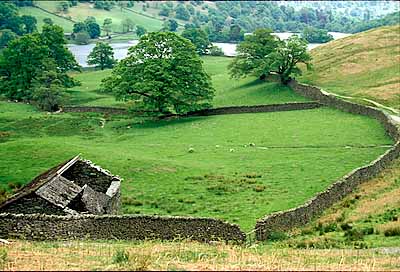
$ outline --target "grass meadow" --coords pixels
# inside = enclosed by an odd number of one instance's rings
[[[124,178],[122,189],[123,213],[144,214],[210,216],[237,223],[246,231],[251,231],[257,219],[269,213],[294,207],[302,203],[354,168],[368,163],[384,152],[392,142],[377,121],[363,116],[354,115],[327,108],[299,111],[214,116],[155,121],[129,116],[107,116],[91,113],[50,114],[39,112],[29,105],[0,102],[1,153],[0,162],[0,185],[8,191],[11,183],[26,182],[48,168],[78,153]],[[226,73],[226,66],[230,59],[207,57],[205,61],[205,68],[211,76],[216,92],[214,106],[266,104],[305,100],[288,89],[277,84],[259,82],[252,78],[231,81]],[[76,74],[83,84],[70,93],[73,103],[83,102],[88,105],[119,105],[112,97],[96,92],[100,81],[109,71]],[[187,152],[190,148],[194,149],[193,153]]]

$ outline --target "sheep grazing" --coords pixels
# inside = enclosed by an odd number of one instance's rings
[[[194,148],[189,148],[188,151],[188,153],[194,153],[195,149],[194,151]]]
[[[235,150],[231,148],[229,151],[232,152],[236,151]]]
[[[250,143],[249,146],[251,147],[255,147],[255,143]]]
[[[215,145],[216,148],[219,148],[221,146],[219,145]]]

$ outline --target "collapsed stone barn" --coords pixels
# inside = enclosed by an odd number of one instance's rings
[[[107,171],[95,165],[90,161],[81,159],[79,155],[50,169],[35,178],[4,202],[0,204],[0,213],[29,214],[37,213],[44,214],[63,215],[94,214],[98,215],[105,214],[114,214],[118,213],[120,206],[120,187],[121,179]]]

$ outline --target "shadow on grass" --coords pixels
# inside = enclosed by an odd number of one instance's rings
[[[249,82],[242,85],[236,86],[238,87],[233,88],[233,90],[243,89],[252,87],[266,83],[271,83],[273,82],[268,82],[264,80],[256,79],[254,80]]]
[[[250,82],[246,83],[242,85],[240,85],[232,89],[233,90],[237,90],[249,88],[260,85],[264,84],[265,85],[276,85],[278,87],[284,86],[283,85],[277,82],[262,80],[258,79],[256,79]]]

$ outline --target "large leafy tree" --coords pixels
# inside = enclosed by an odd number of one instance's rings
[[[91,65],[95,65],[101,69],[102,71],[106,68],[111,68],[113,67],[115,63],[113,50],[111,46],[105,43],[99,42],[98,42],[91,52],[88,57],[88,64]]]
[[[147,32],[146,28],[142,27],[144,26],[138,25],[136,27],[136,34],[139,38],[147,33]]]
[[[197,52],[202,55],[207,54],[208,49],[211,47],[211,44],[206,33],[202,30],[198,28],[186,28],[182,33],[182,37],[183,37],[189,40],[195,45],[196,49]]]
[[[160,32],[156,33],[150,33],[142,37],[137,45],[130,48],[128,53],[128,57],[120,62],[114,69],[111,76],[107,78],[103,81],[103,89],[113,92],[119,100],[133,100],[136,109],[151,111],[157,114],[179,113],[180,114],[199,109],[209,107],[214,94],[214,90],[211,85],[210,77],[207,75],[202,66],[202,61],[196,52],[194,46],[188,40],[170,32]]]
[[[177,30],[178,26],[178,25],[177,21],[173,20],[174,19],[170,19],[166,21],[163,24],[163,30],[168,31],[176,32],[175,31]]]
[[[62,84],[67,87],[71,87],[77,84],[71,77],[67,76],[66,72],[71,70],[80,71],[80,66],[76,61],[73,55],[66,46],[66,41],[64,37],[63,29],[59,26],[55,25],[44,25],[40,37],[42,44],[46,46],[48,50],[49,57],[55,61],[56,65],[56,71],[60,74],[61,78]]]
[[[307,69],[311,69],[311,57],[307,50],[307,41],[298,37],[297,35],[294,35],[287,39],[288,40],[281,41],[275,51],[266,56],[262,65],[260,65],[258,73],[265,74],[271,73],[275,73],[279,75],[283,83],[285,83],[289,80],[292,75],[297,75],[301,74],[301,70],[297,66],[298,63],[302,63],[306,65]]]
[[[8,43],[13,40],[17,38],[17,35],[15,33],[8,29],[5,29],[0,31],[0,49],[7,46]]]
[[[73,56],[68,50],[65,45],[66,42],[64,38],[62,28],[56,26],[44,25],[42,33],[27,34],[17,39],[11,41],[5,49],[1,52],[0,59],[0,93],[11,99],[28,101],[32,100],[34,91],[37,86],[38,79],[48,72],[53,71],[56,75],[58,80],[63,87],[71,87],[78,83],[68,76],[66,72],[70,70],[79,70],[79,66],[76,62]]]
[[[22,16],[21,17],[21,21],[25,26],[25,32],[28,33],[32,33],[37,30],[37,19],[35,17],[28,15],[24,15]]]
[[[244,41],[240,43],[237,47],[237,55],[228,67],[231,76],[237,78],[244,77],[250,75],[254,75],[262,79],[267,75],[259,69],[260,65],[264,62],[264,58],[268,55],[274,51],[278,44],[278,38],[272,35],[272,31],[268,29],[256,29],[252,35],[245,36]]]
[[[93,16],[89,16],[85,19],[84,23],[86,26],[86,30],[91,38],[94,39],[99,37],[101,32],[99,24],[97,23],[95,18]],[[84,30],[85,29],[81,30],[84,31]]]
[[[33,80],[41,74],[43,69],[51,60],[48,55],[48,48],[43,44],[41,42],[39,34],[35,33],[36,34],[26,35],[10,42],[7,48],[5,48],[0,56],[0,93],[13,100],[30,100],[32,97],[32,92]]]
[[[175,17],[178,19],[184,20],[187,21],[190,19],[190,15],[189,13],[183,4],[178,4],[175,11],[176,15]]]

